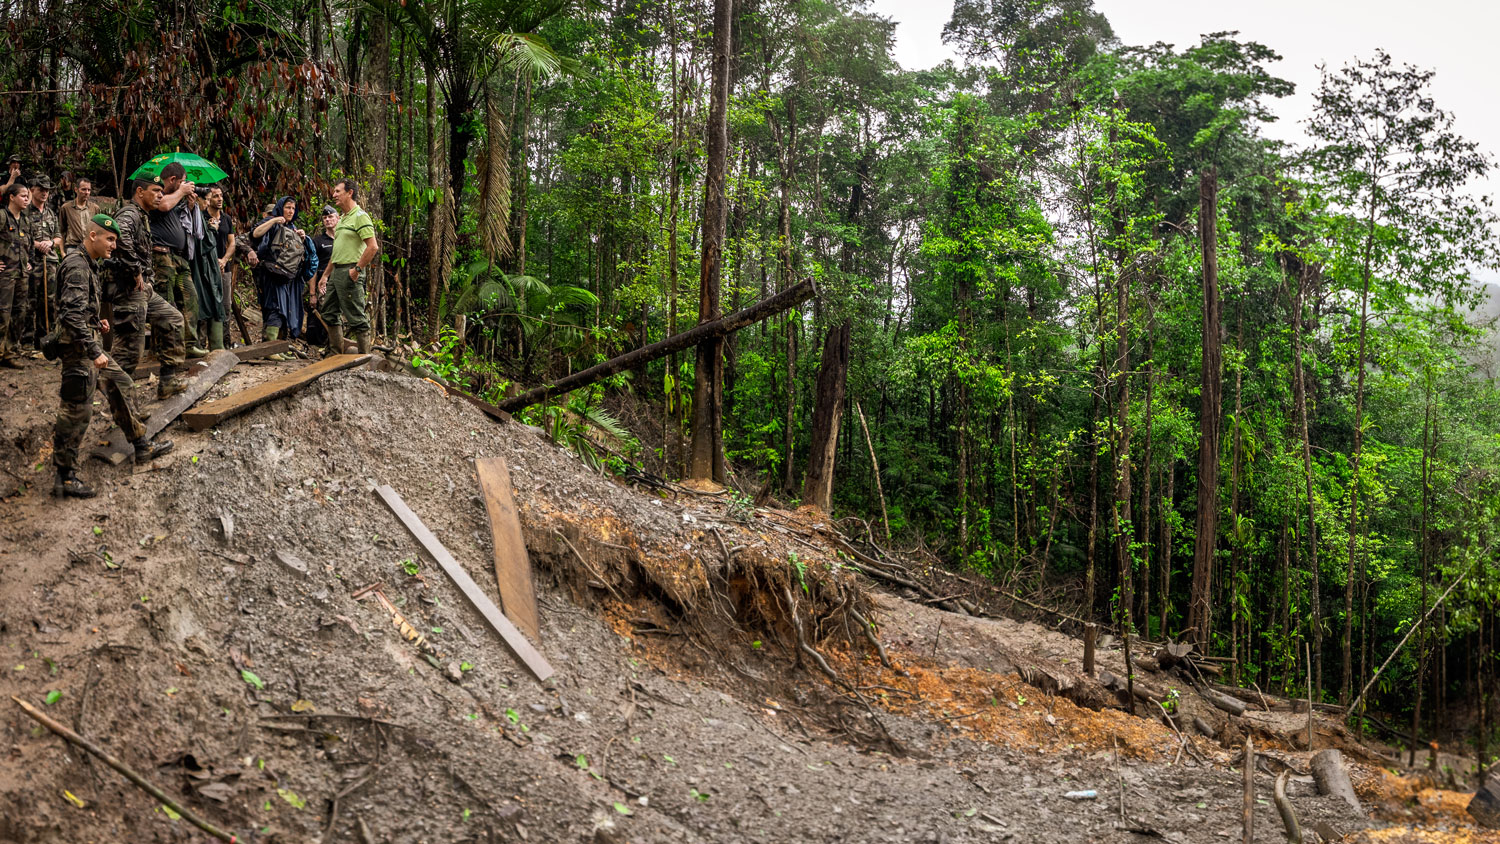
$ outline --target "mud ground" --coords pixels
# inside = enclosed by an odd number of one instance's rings
[[[371,840],[388,842],[543,841],[1193,842],[1240,839],[1241,776],[1205,745],[1205,761],[1173,757],[1176,734],[1156,721],[1074,707],[1027,684],[986,646],[1063,661],[1067,645],[1023,624],[965,620],[888,595],[876,597],[876,619],[897,669],[823,631],[817,638],[843,674],[879,705],[858,710],[797,659],[786,630],[758,606],[787,556],[787,538],[710,496],[652,497],[595,474],[526,427],[496,423],[423,381],[385,373],[346,371],[202,434],[171,428],[178,451],[151,468],[90,463],[85,474],[103,493],[91,501],[58,503],[46,495],[57,370],[39,362],[0,376],[0,464],[22,489],[0,502],[0,694],[21,696],[99,743],[240,840],[290,842]],[[8,702],[0,710],[0,842],[209,841],[100,764],[43,730]],[[538,579],[543,650],[559,672],[546,684],[531,680],[369,489],[391,483],[483,587],[493,590],[488,528],[471,461],[506,457]],[[1291,793],[1305,825],[1322,819],[1347,832],[1381,826],[1296,780]],[[433,665],[396,632],[380,604],[350,596],[375,581],[441,655]],[[207,397],[213,399],[297,364],[238,366]],[[1256,804],[1256,842],[1285,840],[1268,798]],[[808,596],[848,589],[848,574],[814,567]],[[1425,836],[1402,827],[1359,833],[1374,841],[1483,840]],[[725,618],[715,627],[691,610],[707,601]],[[876,718],[897,744],[880,750]],[[929,636],[944,615],[945,636]]]

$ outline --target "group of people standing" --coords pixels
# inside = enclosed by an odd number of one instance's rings
[[[135,402],[134,379],[149,341],[159,363],[158,400],[186,390],[185,361],[225,347],[225,326],[232,306],[231,261],[242,260],[255,277],[264,339],[302,338],[304,319],[321,329],[305,338],[338,354],[346,351],[343,329],[347,326],[361,353],[373,347],[363,276],[379,252],[374,222],[355,202],[356,186],[349,180],[336,181],[317,236],[309,236],[296,223],[297,200],[284,196],[243,236],[237,234],[219,185],[200,187],[188,180],[181,164],[167,163],[159,176],[131,180],[124,201],[95,199],[89,178],[69,179],[75,195],[53,206],[49,177],[22,178],[19,158],[8,161],[9,179],[0,189],[0,366],[18,369],[30,349],[62,362],[60,405],[54,432],[55,495],[88,498],[96,493],[76,475],[78,453],[91,418],[94,391],[102,389],[116,424],[131,438],[138,463],[169,453],[173,443],[148,439]]]

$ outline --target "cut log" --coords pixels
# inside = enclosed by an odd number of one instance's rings
[[[498,409],[514,414],[529,406],[589,385],[623,371],[639,367],[668,355],[726,335],[792,308],[816,294],[815,283],[809,278],[752,306],[711,321],[702,323],[690,329],[655,343],[631,351],[547,385],[535,388],[501,402]]]
[[[389,486],[382,485],[376,488],[377,493],[417,541],[448,575],[470,603],[500,636],[504,643],[514,656],[528,668],[538,681],[544,681],[555,672],[547,660],[501,612],[397,493]]]
[[[1206,738],[1214,738],[1215,732],[1209,723],[1199,716],[1195,715],[1191,719],[1191,725],[1196,731]]]
[[[541,638],[532,571],[522,533],[507,464],[502,457],[475,460],[475,465],[490,523],[495,571],[502,607],[507,617],[531,638],[539,642]]]
[[[1106,670],[1100,670],[1098,678],[1100,683],[1120,695],[1122,701],[1133,692],[1135,698],[1147,703],[1164,701],[1167,697],[1165,693],[1137,679],[1131,682]]]
[[[372,355],[335,355],[318,362],[287,373],[184,414],[182,418],[194,431],[200,431],[268,402],[296,391],[327,374],[361,365],[372,359]]]
[[[1211,689],[1206,688],[1199,690],[1205,700],[1215,707],[1234,716],[1242,716],[1248,707],[1244,702],[1219,693]]]
[[[186,389],[162,402],[144,423],[147,438],[154,437],[208,392],[217,381],[240,361],[232,351],[216,350],[203,359],[204,367],[197,375],[188,379]],[[93,450],[90,455],[116,465],[135,453],[124,432],[115,427],[111,432],[109,443]]]
[[[1264,696],[1254,690],[1219,684],[1211,684],[1211,689],[1219,693],[1236,699],[1252,705],[1256,709],[1265,709],[1261,704]]]
[[[1355,793],[1348,775],[1341,752],[1337,749],[1330,748],[1318,752],[1311,758],[1311,771],[1320,794],[1337,796],[1345,801],[1357,812],[1363,814],[1363,810]]]
[[[1492,829],[1500,829],[1500,781],[1490,779],[1483,787],[1478,790],[1468,804],[1467,811],[1480,825]]]

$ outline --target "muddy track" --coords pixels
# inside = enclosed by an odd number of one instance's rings
[[[1043,658],[1036,640],[999,626],[933,643],[925,631],[938,612],[891,596],[872,597],[830,550],[808,550],[771,527],[769,517],[732,513],[714,496],[654,497],[595,474],[528,428],[498,424],[418,379],[363,371],[342,373],[200,435],[173,429],[179,449],[151,472],[92,464],[86,472],[105,492],[94,501],[57,504],[34,488],[0,502],[0,695],[22,695],[77,729],[243,840],[276,841],[379,841],[1140,841],[1139,829],[1179,842],[1239,838],[1240,775],[1213,762],[1173,761],[1176,734],[1156,721],[1065,705],[1015,675],[1016,663]],[[0,716],[0,842],[206,841],[107,769],[45,732],[7,703]],[[530,679],[370,491],[378,482],[392,484],[481,584],[493,591],[487,523],[471,461],[490,455],[507,458],[539,586],[543,650],[559,672],[545,684]],[[9,471],[35,479],[52,402],[19,398],[55,389],[56,372],[37,363],[1,382]],[[1352,831],[1368,823],[1303,782],[1292,785],[1299,813]],[[440,655],[433,663],[395,631],[385,608],[351,594],[375,581]],[[896,667],[885,669],[837,611],[858,602],[879,626]],[[800,603],[807,637],[840,673],[837,685],[813,668],[798,647],[786,594]],[[285,367],[239,367],[209,394],[212,399]],[[1257,841],[1283,841],[1270,800],[1257,808]],[[1008,643],[1014,659],[986,652],[986,635]],[[1099,798],[1077,803],[1064,794],[1091,788]]]

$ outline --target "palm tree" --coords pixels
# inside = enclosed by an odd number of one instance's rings
[[[570,6],[570,0],[360,0],[410,35],[432,82],[437,85],[449,125],[448,182],[461,196],[465,161],[477,135],[476,122],[465,118],[479,106],[486,105],[488,130],[505,132],[504,124],[498,120],[498,110],[488,105],[488,81],[502,69],[541,78],[558,74],[567,64],[534,31]]]

